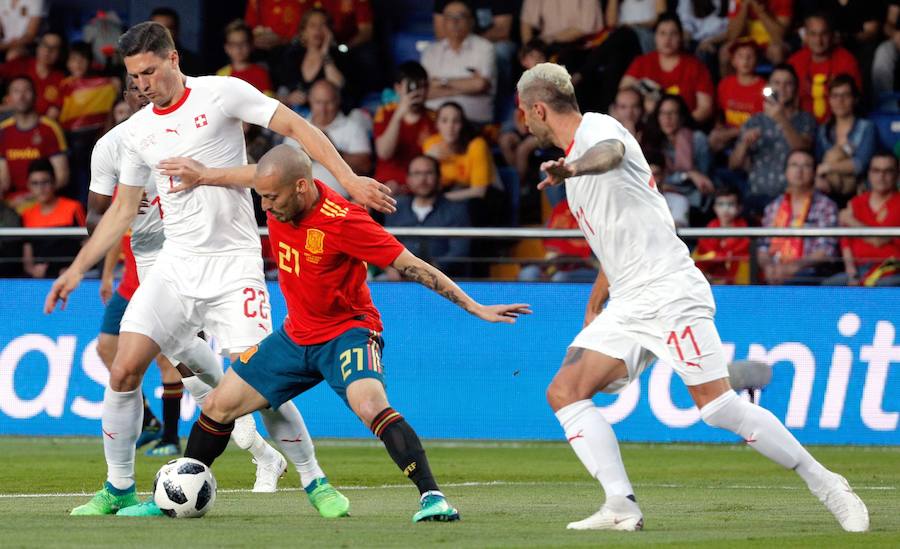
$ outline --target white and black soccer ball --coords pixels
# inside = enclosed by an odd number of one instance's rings
[[[190,458],[180,458],[167,462],[158,472],[154,480],[152,493],[155,502],[162,512],[166,515],[173,518],[197,518],[202,516],[210,510],[215,502],[216,492],[216,481],[210,469],[203,462]]]

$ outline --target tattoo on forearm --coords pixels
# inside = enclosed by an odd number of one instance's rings
[[[443,286],[436,274],[425,269],[414,265],[409,265],[400,269],[400,274],[405,278],[419,283],[435,292],[451,302],[467,311],[471,312],[464,302],[460,298],[453,288]]]
[[[625,148],[623,143],[618,140],[613,139],[604,141],[598,143],[586,151],[581,157],[574,161],[577,167],[577,171],[578,175],[596,174],[602,174],[615,168],[621,163],[624,156]]]

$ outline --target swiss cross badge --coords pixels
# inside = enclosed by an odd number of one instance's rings
[[[208,124],[207,118],[205,114],[201,114],[201,115],[195,117],[194,119],[196,128],[200,128],[204,126],[207,126]]]

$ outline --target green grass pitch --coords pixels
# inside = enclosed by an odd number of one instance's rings
[[[193,520],[69,517],[67,512],[98,488],[106,473],[100,439],[0,437],[0,547],[131,546],[233,547],[577,547],[659,545],[674,547],[900,547],[900,448],[816,447],[811,450],[825,465],[845,475],[870,508],[872,532],[847,535],[796,475],[772,464],[748,448],[739,445],[623,444],[623,455],[646,518],[643,533],[569,532],[564,525],[593,513],[602,501],[601,489],[586,474],[569,447],[562,443],[458,443],[426,441],[432,466],[446,494],[461,512],[462,522],[411,524],[411,517],[417,506],[416,490],[401,475],[380,445],[370,441],[317,441],[319,460],[331,479],[351,500],[351,518],[322,520],[309,505],[293,470],[283,479],[277,494],[250,494],[254,470],[247,454],[231,447],[214,467],[220,489],[214,509],[205,518]],[[138,460],[138,489],[147,490],[162,460],[140,456]]]

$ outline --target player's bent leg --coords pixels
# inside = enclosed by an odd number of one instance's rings
[[[623,378],[628,378],[628,373],[624,361],[598,352],[578,347],[570,347],[567,352],[562,365],[549,385],[546,393],[548,402],[555,412],[570,404],[592,398],[596,394],[611,384]]]
[[[108,370],[111,369],[118,345],[119,336],[116,333],[115,335],[101,332],[98,337],[96,351],[101,360]]]
[[[135,491],[134,461],[135,443],[141,430],[143,400],[140,388],[140,382],[147,367],[158,350],[158,346],[146,336],[130,332],[123,332],[120,337],[120,344],[110,372],[110,381],[104,393],[101,428],[103,434],[104,452],[108,468],[107,480],[102,489],[87,503],[72,510],[72,515],[90,515],[113,514],[119,510],[139,503]]]
[[[156,356],[157,364],[160,370],[163,388],[162,396],[163,414],[163,426],[161,438],[158,443],[147,451],[146,455],[154,457],[169,457],[181,455],[178,426],[180,418],[181,404],[184,388],[180,374],[176,367],[161,353]]]
[[[841,476],[828,470],[817,461],[770,411],[742,399],[730,388],[727,378],[687,387],[700,409],[701,417],[707,424],[734,432],[743,438],[748,445],[763,455],[786,468],[796,471],[803,479],[811,490],[834,515],[844,530],[858,532],[869,530],[869,516],[865,504],[852,490],[846,480]]]

